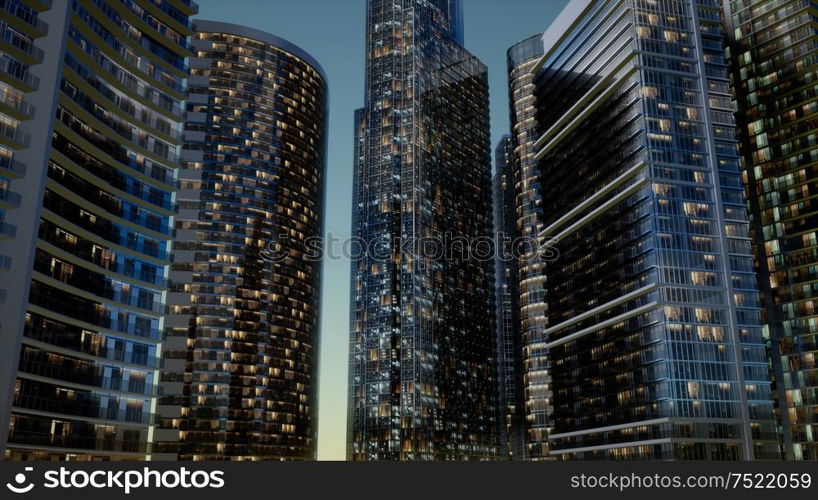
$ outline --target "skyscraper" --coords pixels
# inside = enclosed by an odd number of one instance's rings
[[[517,242],[514,177],[513,172],[513,143],[510,135],[504,135],[495,149],[495,172],[493,180],[493,214],[495,237],[495,285],[497,372],[500,443],[500,455],[502,459],[520,460],[524,459],[524,419],[522,386],[522,352],[519,322],[519,301],[517,275],[517,263],[513,246]]]
[[[197,20],[194,39],[185,134],[171,278],[164,349],[163,392],[159,408],[162,429],[157,431],[160,457],[187,460],[309,460],[316,459],[320,273],[322,252],[324,187],[326,163],[327,81],[321,66],[305,51],[281,38],[251,28],[218,22]]]
[[[542,33],[518,42],[507,51],[507,62],[511,132],[512,164],[516,233],[521,243],[536,241],[543,226],[542,181],[540,177],[535,145],[538,135],[534,78],[533,68],[543,54]],[[531,356],[529,350],[520,353],[522,377],[519,389],[525,421],[525,436],[524,458],[536,460],[549,458],[547,437],[551,427],[552,414],[550,377],[547,356]],[[517,259],[517,282],[516,286],[519,330],[521,349],[527,340],[538,336],[546,326],[544,262],[540,258],[538,245],[520,244],[514,254]]]
[[[818,176],[818,147],[815,132],[818,113],[815,46],[818,41],[818,21],[814,18],[814,3],[804,0],[769,2],[744,0],[722,2],[730,47],[729,51],[734,95],[738,106],[739,137],[743,171],[764,312],[765,337],[769,338],[778,417],[783,430],[783,447],[788,460],[818,460],[818,371],[816,364],[818,345],[818,314],[815,310],[818,270],[818,227],[813,208]]]
[[[353,220],[353,233],[361,245],[352,261],[350,384],[348,431],[348,457],[353,460],[449,460],[492,459],[498,456],[493,317],[493,261],[490,254],[471,258],[468,253],[481,237],[491,247],[491,153],[489,139],[487,78],[485,66],[463,48],[462,9],[460,0],[369,0],[367,6],[365,107],[357,114]]]
[[[37,459],[83,460],[98,459],[144,459],[150,457],[156,399],[163,312],[179,145],[181,141],[181,108],[187,75],[188,37],[193,32],[189,18],[198,8],[188,0],[136,0],[126,1],[78,0],[5,2],[5,6],[24,4],[41,12],[35,16],[26,10],[29,22],[46,21],[48,32],[37,55],[44,61],[30,70],[39,74],[39,84],[32,96],[36,109],[29,148],[32,155],[19,186],[22,197],[17,238],[18,244],[0,252],[12,258],[14,279],[22,288],[2,306],[3,339],[22,339],[22,345],[3,345],[4,363],[17,367],[16,380],[8,384],[13,394],[5,457],[14,460]],[[27,71],[12,65],[21,77]]]
[[[714,0],[578,1],[571,2],[543,36],[544,54],[537,64],[537,118],[540,136],[536,143],[540,171],[544,224],[540,237],[553,239],[560,258],[545,264],[547,327],[527,340],[528,369],[549,363],[553,389],[554,426],[548,454],[563,459],[685,459],[706,460],[778,458],[778,451],[766,360],[730,100],[718,3]]]

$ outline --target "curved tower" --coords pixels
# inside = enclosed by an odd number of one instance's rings
[[[279,460],[314,459],[316,451],[317,363],[321,252],[308,247],[310,239],[322,236],[327,114],[327,84],[324,72],[314,59],[295,45],[262,31],[221,22],[197,21],[191,72],[177,218],[167,322],[163,381],[164,395],[160,402],[161,428],[158,432],[161,453],[184,460]]]
[[[507,50],[507,64],[509,91],[513,182],[515,186],[516,236],[526,240],[535,239],[544,227],[542,184],[539,165],[535,157],[536,151],[535,144],[538,137],[535,88],[533,68],[544,52],[541,34],[524,39]],[[538,356],[529,349],[520,349],[514,353],[523,372],[521,386],[515,393],[516,398],[514,410],[523,414],[525,419],[525,442],[523,457],[534,460],[548,458],[548,434],[551,429],[551,390],[548,359],[543,356]],[[527,247],[521,246],[517,266],[516,300],[519,307],[519,332],[522,345],[547,327],[545,299],[545,263],[538,258],[538,245]]]
[[[11,255],[15,266],[1,281],[16,288],[0,311],[2,339],[21,338],[20,344],[2,346],[3,364],[17,362],[5,457],[10,460],[137,460],[151,457],[168,269],[178,165],[189,41],[197,5],[189,0],[133,0],[127,1],[77,0],[2,2],[2,7],[18,13],[15,22],[3,12],[3,40],[12,40],[16,51],[0,42],[4,70],[13,69],[14,85],[32,86],[25,98],[34,106],[18,105],[15,113],[35,112],[28,130],[29,148],[14,155],[26,168],[11,186],[22,194],[20,207],[3,220],[18,227],[17,239],[0,249],[0,254]],[[30,66],[33,74],[6,56],[6,52]],[[31,44],[29,40],[46,29],[48,33]]]

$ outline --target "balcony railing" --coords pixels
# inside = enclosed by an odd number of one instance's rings
[[[44,54],[42,50],[34,46],[31,41],[12,30],[8,25],[0,24],[0,42],[4,42],[14,47],[38,62],[41,62]]]
[[[3,122],[0,122],[0,135],[4,136],[22,147],[28,147],[30,139],[30,135],[22,131],[18,126]]]
[[[0,235],[12,238],[16,237],[16,226],[2,221],[0,221]]]
[[[33,117],[34,111],[34,106],[24,100],[17,94],[12,92],[5,88],[0,87],[0,103],[24,116],[24,117],[29,118]]]
[[[13,157],[7,156],[0,156],[0,168],[9,173],[19,177],[25,174],[25,166],[20,162],[13,159]]]
[[[87,354],[104,360],[131,364],[146,368],[161,368],[161,361],[156,357],[144,353],[130,352],[120,349],[110,348],[104,345],[87,341],[92,335],[88,334],[80,340],[60,332],[56,332],[43,328],[38,328],[26,326],[24,337],[34,340],[70,350]],[[93,335],[94,340],[105,338],[100,335]]]
[[[0,202],[4,202],[15,207],[19,207],[22,198],[19,194],[4,188],[0,188]]]
[[[51,448],[63,448],[87,450],[98,452],[147,453],[148,446],[146,442],[138,441],[126,441],[111,439],[100,439],[93,435],[88,436],[76,435],[66,435],[36,432],[14,429],[9,433],[9,443],[16,445],[41,446]]]
[[[20,360],[19,372],[26,373],[55,380],[115,391],[127,392],[147,396],[151,395],[153,387],[143,380],[125,380],[118,378],[101,376],[97,371],[102,370],[103,365],[65,367],[59,363],[49,362],[39,362],[25,358]]]
[[[52,0],[22,0],[21,4],[22,3],[36,10],[41,11],[49,10],[52,6]]]
[[[47,34],[48,30],[48,25],[37,18],[37,15],[19,4],[10,0],[0,0],[0,10],[7,12],[16,18],[31,26],[39,33],[43,35]]]
[[[17,408],[58,414],[67,416],[82,417],[144,425],[149,425],[155,421],[155,416],[149,412],[138,409],[121,410],[117,408],[106,408],[95,404],[91,404],[75,401],[63,401],[47,398],[28,395],[21,393],[15,396],[13,404]]]
[[[39,78],[33,75],[28,72],[28,67],[13,59],[7,56],[0,57],[0,72],[8,75],[24,84],[26,86],[32,89],[37,89],[39,86]]]

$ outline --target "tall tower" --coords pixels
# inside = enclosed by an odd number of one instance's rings
[[[162,429],[157,431],[159,453],[183,460],[314,460],[316,456],[320,276],[322,252],[324,187],[326,166],[327,82],[321,66],[305,51],[283,39],[255,29],[219,22],[196,20],[191,71],[176,225],[164,349],[163,392],[159,408]]]
[[[522,372],[522,345],[520,333],[516,249],[512,247],[517,242],[514,174],[513,169],[513,143],[511,135],[504,135],[495,149],[495,172],[493,180],[493,211],[495,238],[495,275],[496,341],[499,391],[498,398],[501,459],[520,460],[524,459],[524,414]]]
[[[348,457],[353,460],[461,460],[492,459],[498,456],[493,319],[493,262],[490,250],[481,258],[468,255],[492,238],[491,189],[491,154],[489,136],[487,77],[485,66],[462,47],[462,7],[459,0],[369,0],[367,6],[365,107],[356,116],[356,150],[353,233],[364,248],[352,261],[352,296]]]
[[[544,54],[536,66],[538,138],[536,144],[542,187],[544,226],[538,235],[554,240],[560,258],[545,264],[547,327],[526,342],[527,353],[549,364],[553,390],[554,429],[549,438],[549,455],[562,459],[680,459],[701,460],[768,459],[778,457],[771,395],[732,114],[718,1],[712,0],[619,1],[579,0],[571,2],[543,36]]]
[[[769,340],[778,416],[783,432],[783,447],[787,460],[818,460],[818,331],[818,314],[815,296],[818,289],[818,223],[815,216],[815,196],[818,192],[818,144],[815,133],[818,118],[817,91],[814,82],[818,63],[814,50],[818,37],[818,23],[813,12],[814,3],[804,0],[769,2],[750,0],[742,2],[722,1],[728,36],[733,89],[738,108],[737,116],[743,173],[763,306],[765,335]]]
[[[517,259],[516,267],[517,281],[516,286],[520,342],[520,350],[527,340],[538,336],[546,327],[546,306],[544,299],[546,281],[545,264],[540,258],[538,245],[526,245],[525,241],[534,242],[544,227],[542,187],[535,144],[539,136],[536,117],[535,74],[532,70],[543,54],[542,33],[523,40],[509,48],[507,54],[512,160],[511,170],[513,175],[516,236],[521,243],[513,254]],[[532,355],[528,349],[520,353],[519,363],[522,373],[518,398],[522,399],[518,404],[525,418],[525,435],[524,458],[532,460],[548,459],[548,435],[552,425],[551,384],[547,357]]]
[[[42,63],[31,67],[39,78],[38,89],[30,95],[36,110],[30,133],[30,161],[25,161],[25,176],[11,185],[19,187],[24,209],[14,212],[20,231],[9,250],[0,247],[0,254],[11,256],[17,293],[9,295],[0,315],[3,340],[20,339],[16,346],[2,346],[3,364],[18,368],[13,383],[5,458],[16,460],[136,460],[149,458],[152,452],[171,234],[181,134],[182,104],[186,92],[188,41],[197,7],[191,0],[75,1],[31,1],[2,2],[5,7],[39,9],[38,15],[26,15],[29,24],[41,19],[48,27],[48,35],[34,42],[41,52],[21,42],[21,32],[31,30],[17,22],[16,45],[28,52],[11,51],[24,60],[42,57]],[[27,74],[17,66],[19,77]]]

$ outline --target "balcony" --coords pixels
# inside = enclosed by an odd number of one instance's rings
[[[86,402],[76,401],[70,401],[17,394],[14,399],[13,404],[15,408],[23,411],[30,410],[75,417],[81,417],[118,422],[123,422],[140,425],[149,425],[155,421],[154,415],[139,408],[135,409],[121,410],[117,408],[108,408]]]
[[[172,2],[181,11],[189,16],[197,14],[199,10],[199,6],[195,1],[191,0],[172,0],[171,4]],[[160,3],[156,0],[154,0],[154,3]]]
[[[35,90],[39,87],[39,79],[28,72],[27,66],[5,55],[0,58],[0,79],[16,87],[25,92],[31,92]]]
[[[34,106],[22,99],[21,96],[16,93],[12,92],[5,88],[0,88],[0,111],[13,117],[19,120],[27,120],[33,118],[35,109]]]
[[[21,201],[21,197],[19,194],[4,188],[0,188],[0,209],[4,209],[19,208]]]
[[[9,146],[15,149],[21,149],[27,147],[30,141],[30,136],[21,130],[18,126],[9,124],[9,123],[0,122],[0,142]]]
[[[34,46],[32,42],[25,37],[21,35],[7,25],[4,26],[0,25],[0,49],[7,51],[10,55],[19,59],[24,63],[29,64],[37,64],[41,62],[44,54],[42,50]]]
[[[16,226],[2,221],[0,221],[0,241],[11,239],[16,236]]]
[[[24,175],[26,170],[23,164],[9,156],[0,156],[0,174],[7,177],[15,178],[19,178]]]
[[[148,396],[152,394],[153,386],[142,380],[124,380],[120,377],[111,377],[103,376],[104,365],[96,364],[84,364],[67,360],[60,362],[47,362],[31,359],[21,358],[19,365],[19,372],[68,383],[76,384],[113,391],[117,391]]]
[[[81,336],[74,336],[68,335],[63,331],[56,332],[42,327],[31,327],[27,325],[24,334],[26,339],[39,342],[90,355],[105,361],[131,364],[148,369],[157,369],[161,367],[160,359],[149,354],[110,348],[102,342],[107,338],[98,334],[85,333]],[[41,346],[31,343],[36,347],[40,348]]]
[[[21,3],[37,11],[42,12],[47,10],[52,7],[52,0],[21,0]]]
[[[112,439],[100,439],[93,435],[84,436],[80,435],[65,435],[13,429],[9,436],[9,446],[15,447],[34,446],[53,448],[63,448],[79,450],[88,450],[95,454],[106,453],[133,453],[142,454],[147,453],[147,443],[134,441],[124,441]]]
[[[6,13],[10,14],[10,16],[4,16],[9,24],[22,31],[34,30],[30,32],[28,34],[35,37],[45,36],[48,31],[48,25],[37,18],[37,15],[33,13],[29,10],[10,0],[0,0],[0,9]]]
[[[160,338],[160,332],[157,328],[146,322],[134,322],[135,319],[145,319],[128,315],[121,319],[118,314],[112,314],[111,310],[99,303],[88,300],[39,282],[34,280],[29,297],[29,303],[56,313],[104,328],[156,341]]]

